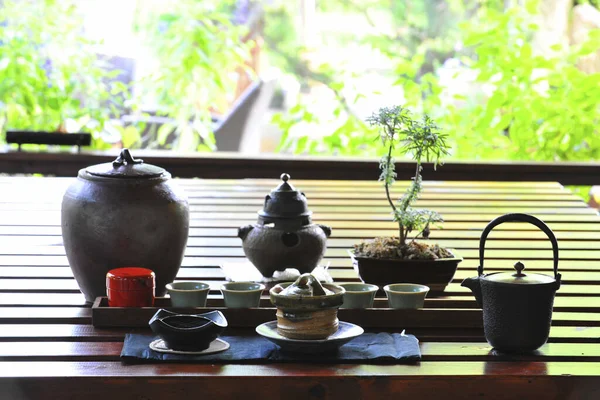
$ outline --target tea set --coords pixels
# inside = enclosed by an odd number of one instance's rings
[[[174,281],[182,261],[189,229],[189,207],[185,193],[173,182],[168,171],[134,158],[126,148],[115,161],[82,169],[65,194],[62,207],[62,231],[67,257],[80,288],[88,302],[107,294],[110,307],[154,307],[154,295],[161,296],[168,292],[173,308],[205,308],[210,287],[206,282]],[[366,283],[323,284],[311,274],[325,255],[327,239],[333,233],[330,227],[313,223],[305,195],[292,185],[288,174],[281,174],[281,183],[266,196],[256,224],[240,227],[238,231],[246,257],[264,277],[270,278],[279,271],[294,268],[300,273],[295,281],[276,283],[269,291],[270,302],[276,307],[275,320],[256,326],[256,333],[277,344],[285,351],[320,352],[335,349],[364,332],[361,327],[338,319],[338,308],[372,308],[378,286]],[[485,338],[497,351],[508,353],[524,353],[536,350],[547,341],[551,324],[554,297],[561,284],[561,275],[558,271],[559,252],[556,237],[544,222],[530,215],[517,213],[500,216],[485,226],[480,239],[478,276],[465,279],[461,285],[471,290],[482,310]],[[551,241],[553,253],[553,276],[525,273],[525,265],[518,261],[514,266],[515,272],[484,273],[485,242],[492,229],[505,222],[527,222],[542,230]],[[196,314],[182,314],[160,308],[148,323],[158,337],[150,346],[155,351],[198,354],[226,350],[230,345],[217,337],[229,326],[225,317],[219,310]],[[258,308],[265,285],[257,282],[227,282],[220,288],[226,308]],[[390,309],[422,309],[429,290],[427,286],[409,283],[394,283],[383,287]]]

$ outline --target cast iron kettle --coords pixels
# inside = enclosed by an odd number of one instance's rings
[[[559,251],[556,237],[548,226],[540,220],[530,215],[516,213],[504,215],[493,220],[485,228],[480,239],[478,277],[465,279],[461,284],[472,290],[479,305],[483,310],[484,331],[486,339],[497,351],[509,353],[523,353],[535,351],[547,341],[550,329],[555,292],[560,288],[561,276],[558,272]],[[523,272],[525,266],[519,261],[514,266],[516,273],[509,272],[484,274],[484,252],[486,238],[493,228],[504,222],[529,222],[545,232],[552,244],[553,254],[554,277],[541,274],[527,274]]]
[[[242,238],[243,249],[246,256],[264,277],[272,277],[276,271],[283,271],[288,267],[295,268],[301,273],[309,273],[318,265],[326,250],[326,242],[331,233],[331,228],[325,225],[313,224],[311,218],[312,212],[308,209],[306,196],[295,188],[289,181],[290,175],[283,173],[281,177],[282,183],[265,196],[264,208],[258,212],[258,223],[238,228],[238,237]]]
[[[64,195],[61,210],[62,235],[67,257],[75,278],[87,302],[93,302],[97,296],[106,296],[106,275],[109,270],[121,267],[142,267],[154,271],[156,278],[156,296],[162,296],[165,292],[165,285],[174,280],[182,261],[188,237],[189,223],[189,208],[186,194],[171,178],[170,174],[162,168],[145,163],[141,160],[133,158],[128,149],[123,149],[114,162],[91,166],[80,170],[77,178],[69,187]]]

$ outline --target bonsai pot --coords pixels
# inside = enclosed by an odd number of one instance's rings
[[[353,267],[363,282],[377,285],[381,288],[389,284],[398,283],[413,283],[429,286],[432,294],[443,292],[448,284],[452,281],[458,265],[463,259],[457,256],[450,258],[437,259],[433,260],[395,259],[387,259],[357,256],[350,252],[353,263]]]

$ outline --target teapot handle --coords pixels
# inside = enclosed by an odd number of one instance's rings
[[[479,252],[479,259],[480,263],[478,269],[478,274],[482,276],[484,267],[484,259],[485,243],[488,235],[494,227],[505,222],[527,222],[533,224],[545,233],[551,241],[553,250],[554,272],[554,276],[557,282],[558,286],[560,286],[561,276],[558,272],[559,251],[556,237],[550,228],[541,220],[531,215],[519,213],[510,213],[496,218],[489,223],[485,228],[480,239]]]

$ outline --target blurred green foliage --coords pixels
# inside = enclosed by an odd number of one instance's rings
[[[584,46],[566,48],[554,47],[554,53],[541,55],[533,44],[536,31],[537,0],[461,0],[393,1],[385,0],[336,0],[316,2],[318,14],[354,16],[364,22],[360,29],[329,32],[320,38],[323,46],[334,49],[355,46],[367,47],[392,66],[383,73],[403,95],[393,102],[405,104],[418,113],[429,113],[452,138],[453,159],[585,160],[600,159],[600,138],[595,129],[600,101],[600,74],[586,74],[577,68],[577,60],[600,49],[600,35],[594,31]],[[102,132],[116,132],[124,146],[142,146],[142,126],[114,126],[111,122],[126,111],[135,110],[142,97],[155,99],[159,106],[157,114],[173,120],[152,133],[157,144],[181,150],[213,150],[215,143],[211,127],[211,111],[222,108],[235,89],[236,68],[242,67],[252,42],[242,43],[247,28],[234,23],[232,16],[243,1],[141,0],[135,30],[145,40],[157,63],[154,72],[137,83],[136,99],[129,98],[130,88],[112,79],[117,75],[95,54],[96,44],[85,39],[83,21],[74,0],[4,0],[0,9],[0,129],[57,130],[69,122],[71,129],[94,132],[94,148],[106,148]],[[344,60],[316,62],[310,57],[314,49],[303,47],[302,31],[298,25],[298,3],[284,0],[261,1],[264,7],[264,50],[270,63],[297,79],[302,90],[296,105],[273,118],[284,134],[279,149],[296,153],[377,156],[379,143],[373,140],[374,132],[356,110],[356,104],[379,94],[377,90],[355,84],[362,73]],[[440,73],[446,60],[454,61],[454,76],[443,78]],[[303,95],[317,86],[328,90],[318,101]],[[464,85],[450,89],[449,83]]]
[[[580,197],[587,204],[590,200],[590,193],[592,186],[565,186],[565,188],[569,190],[574,194]]]
[[[490,90],[484,95],[480,92],[454,95],[462,104],[438,110],[445,128],[456,132],[456,156],[462,158],[512,159],[519,160],[583,160],[600,158],[600,137],[596,131],[598,113],[600,109],[600,74],[587,74],[576,67],[579,58],[600,49],[600,31],[593,31],[587,44],[577,48],[563,49],[555,45],[556,54],[549,56],[537,55],[531,43],[531,37],[537,26],[531,23],[531,14],[526,8],[513,8],[503,12],[486,9],[480,10],[477,18],[463,25],[464,44],[473,51],[473,56],[462,58],[463,63],[477,74],[474,82],[482,87],[487,84]],[[433,103],[424,105],[433,109],[438,104]]]
[[[130,147],[142,146],[149,138],[142,138],[146,123],[123,124],[118,120],[123,113],[135,113],[143,98],[152,98],[159,106],[156,114],[172,120],[151,133],[161,146],[174,131],[174,141],[166,146],[182,150],[214,150],[214,139],[211,128],[211,111],[217,109],[235,89],[235,69],[243,66],[251,42],[241,43],[245,28],[231,23],[233,0],[219,2],[187,0],[167,2],[146,0],[142,2],[136,24],[137,33],[154,53],[156,67],[151,74],[136,82],[136,97],[132,98],[131,87],[114,79],[120,72],[97,54],[98,44],[86,38],[84,20],[76,0],[4,0],[0,7],[0,130],[91,131],[94,135],[93,148],[102,149],[112,146],[102,138]]]
[[[231,22],[234,0],[213,1],[179,0],[166,3],[161,7],[146,7],[147,11],[138,17],[137,26],[138,32],[145,40],[157,63],[156,67],[151,74],[140,81],[140,96],[151,96],[159,106],[157,114],[171,118],[174,123],[166,123],[159,128],[156,139],[160,145],[164,145],[171,132],[175,131],[175,142],[172,147],[179,150],[212,150],[216,147],[211,125],[211,111],[220,109],[226,102],[226,95],[234,92],[236,80],[236,68],[243,68],[252,41],[242,42],[247,29],[242,25],[235,25]]]
[[[94,51],[94,43],[88,41],[81,35],[83,20],[78,13],[74,1],[65,1],[46,0],[33,2],[14,0],[4,0],[0,9],[0,132],[10,129],[55,131],[64,129],[65,124],[69,123],[73,130],[93,132],[93,146],[98,149],[110,146],[102,140],[101,133],[112,115],[118,115],[122,100],[121,95],[128,89],[119,82],[107,83],[120,71],[111,71]],[[4,140],[4,135],[0,135],[0,140]]]
[[[600,101],[600,74],[587,74],[576,68],[579,59],[600,49],[600,35],[593,31],[588,42],[581,46],[566,49],[554,46],[554,53],[542,55],[532,44],[538,26],[534,23],[538,2],[528,0],[506,9],[502,1],[435,0],[419,3],[421,9],[412,2],[397,2],[405,5],[395,17],[395,24],[403,36],[376,35],[362,39],[388,56],[394,64],[395,86],[401,88],[404,98],[402,102],[417,111],[431,114],[444,130],[452,133],[453,159],[576,160],[600,159],[600,137],[596,130]],[[372,132],[358,122],[351,111],[353,102],[341,101],[334,112],[341,116],[332,131],[320,136],[298,133],[297,126],[318,121],[313,105],[302,102],[285,114],[276,116],[274,120],[284,132],[281,149],[316,154],[372,155],[377,143],[370,140]],[[459,80],[465,86],[451,92],[438,74],[440,62],[451,57],[457,66],[451,81]],[[342,85],[335,81],[325,82],[338,99],[344,99],[345,88],[352,80],[345,79]],[[364,5],[365,18],[373,18],[374,8]],[[371,5],[390,9],[389,3],[371,1]],[[345,77],[345,72],[331,71],[330,76]],[[424,24],[421,18],[412,19],[415,14],[429,18]],[[437,7],[437,12],[428,11],[427,6]],[[446,23],[436,23],[446,14]],[[398,4],[390,10],[402,8]]]

